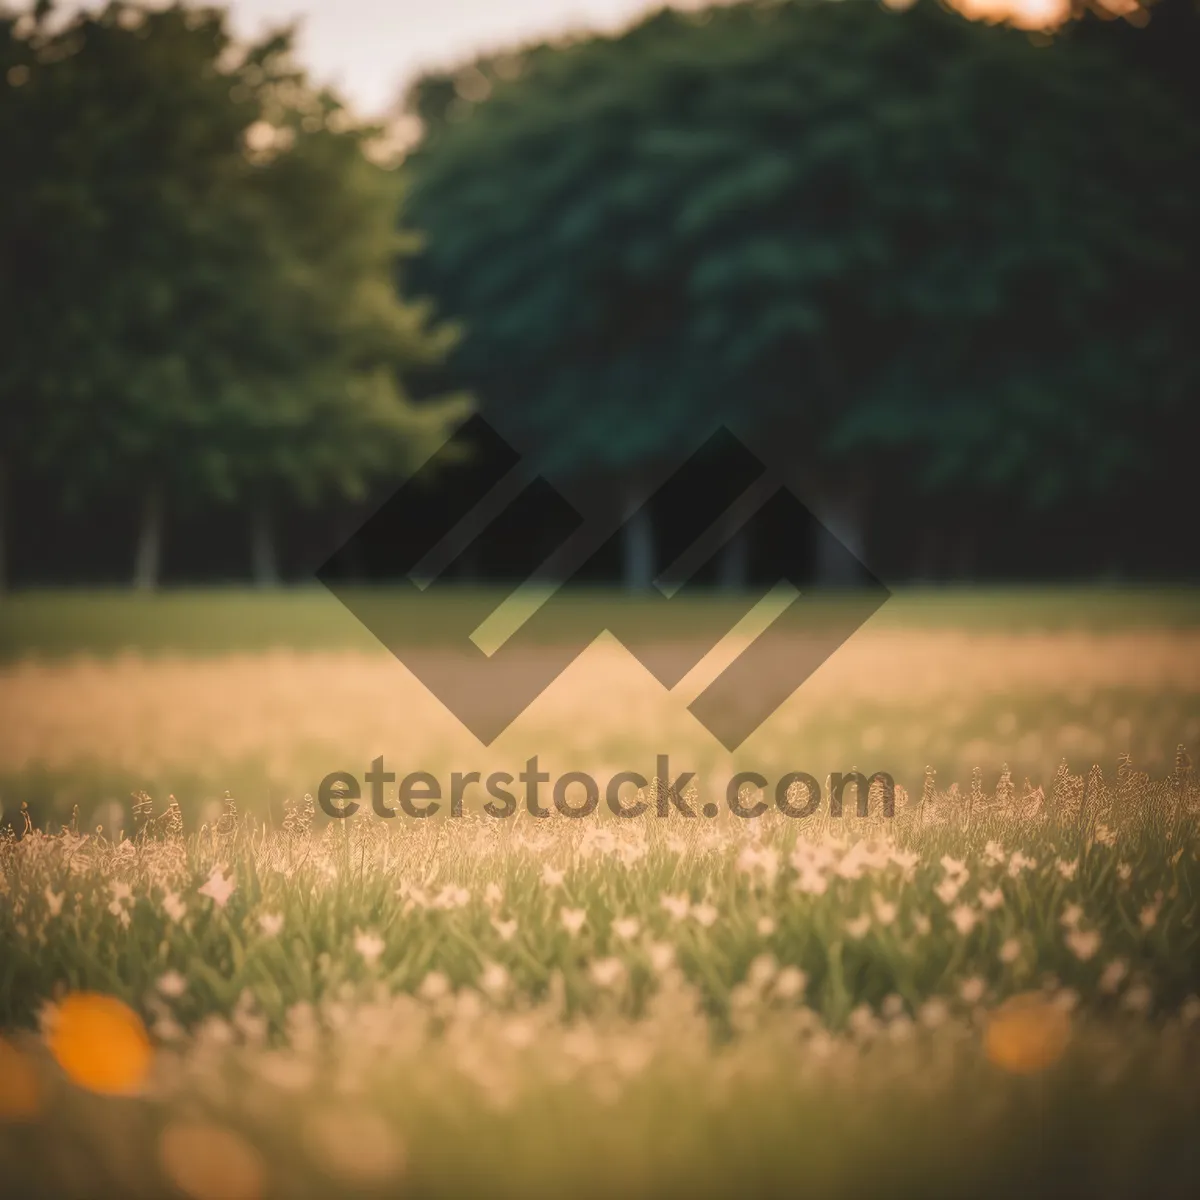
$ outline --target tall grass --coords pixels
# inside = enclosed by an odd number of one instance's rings
[[[901,798],[895,820],[768,815],[751,821],[463,819],[398,823],[361,818],[315,828],[312,805],[296,804],[274,830],[228,806],[216,822],[188,830],[178,809],[138,797],[123,839],[69,827],[0,842],[0,1019],[44,1081],[42,1116],[0,1130],[6,1195],[101,1194],[158,1195],[172,1181],[198,1195],[187,1151],[230,1137],[273,1194],[730,1194],[1007,1194],[1064,1187],[1094,1194],[1185,1194],[1193,1166],[1200,1022],[1200,790],[1182,749],[1174,773],[1154,781],[1123,759],[1109,774],[1059,772],[1049,787],[927,785]],[[155,1048],[154,1067],[139,1098],[104,1101],[69,1083],[33,1031],[53,1026],[56,1003],[85,991],[120,997],[146,1022]],[[1033,992],[1071,1028],[1063,1045],[1003,1020],[1006,1007]]]

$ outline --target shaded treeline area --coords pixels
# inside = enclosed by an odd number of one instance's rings
[[[12,582],[303,578],[472,404],[550,479],[584,481],[621,517],[638,487],[720,422],[774,448],[807,483],[804,497],[885,578],[1195,578],[1190,534],[1200,366],[1192,335],[1200,250],[1200,138],[1196,0],[1164,0],[1120,17],[1088,9],[1047,35],[971,21],[928,0],[896,13],[869,0],[751,2],[695,13],[658,12],[620,36],[523,47],[420,80],[407,97],[423,136],[399,167],[378,162],[377,136],[294,68],[285,35],[249,48],[233,47],[220,14],[113,7],[58,31],[41,15],[0,22],[0,155],[13,186],[0,195],[0,309],[7,352],[0,366],[0,543]],[[633,527],[605,572],[642,586],[657,569],[662,530]],[[772,569],[773,548],[741,540],[705,570],[732,585]],[[519,556],[500,550],[453,565],[462,578],[503,579]],[[432,493],[427,518],[436,525],[445,498]]]
[[[414,288],[430,293],[470,331],[453,351],[446,378],[474,390],[518,442],[542,446],[553,467],[625,482],[675,450],[697,423],[728,420],[795,460],[827,510],[891,577],[1191,572],[1196,561],[1181,530],[1190,512],[1200,370],[1192,347],[1200,194],[1196,60],[1200,27],[1194,0],[1168,0],[1121,20],[1084,11],[1051,36],[969,21],[929,0],[897,14],[870,0],[797,0],[657,14],[620,37],[500,55],[417,85],[409,100],[428,130],[410,164],[409,213],[428,241],[409,271]]]
[[[242,562],[264,583],[276,577],[279,509],[292,505],[313,521],[327,507],[364,498],[374,480],[423,460],[467,407],[460,397],[413,402],[404,377],[440,359],[453,335],[425,306],[399,299],[394,267],[413,242],[397,225],[401,177],[369,156],[381,132],[356,120],[332,93],[311,87],[292,59],[286,33],[244,47],[233,42],[223,10],[178,6],[162,12],[119,3],[65,22],[43,1],[32,12],[0,19],[0,153],[6,184],[0,191],[0,318],[5,350],[0,362],[0,559],[18,579],[107,577],[153,587],[166,563],[198,575],[220,567],[221,509],[235,511]]]

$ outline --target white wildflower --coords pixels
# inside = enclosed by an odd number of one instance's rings
[[[1060,918],[1060,922],[1066,929],[1076,929],[1084,915],[1082,907],[1077,904],[1070,904],[1064,910]]]
[[[373,965],[379,958],[386,947],[385,941],[377,934],[369,932],[357,932],[354,939],[354,945],[355,949],[368,965]]]
[[[785,1000],[793,1000],[800,996],[806,991],[808,984],[808,978],[805,972],[797,967],[789,965],[780,970],[774,981],[773,990],[774,994]]]
[[[261,913],[258,918],[258,924],[261,932],[267,937],[272,938],[276,937],[282,932],[284,921],[282,914],[276,913]]]
[[[573,935],[577,934],[582,928],[586,919],[586,913],[584,909],[563,907],[560,911],[560,918],[563,928]]]
[[[870,929],[871,921],[870,915],[865,913],[844,922],[844,928],[851,938],[858,940],[863,938]]]
[[[197,1044],[206,1047],[221,1047],[231,1045],[234,1040],[234,1031],[229,1022],[218,1014],[210,1013],[196,1026],[193,1036]]]
[[[1011,965],[1020,957],[1021,951],[1021,942],[1016,937],[1009,937],[1001,946],[999,950],[998,956],[1001,962]]]
[[[1115,959],[1106,965],[1101,974],[1098,985],[1101,992],[1107,994],[1112,994],[1116,992],[1128,974],[1128,965],[1123,959]]]
[[[828,887],[828,879],[820,869],[808,868],[801,871],[793,886],[797,890],[803,893],[816,896],[824,895]]]
[[[592,961],[589,966],[589,975],[593,983],[600,988],[607,989],[615,987],[623,978],[625,971],[624,963],[618,957],[607,957]]]
[[[177,971],[172,968],[159,977],[156,985],[157,989],[162,995],[173,999],[181,997],[187,989],[187,980]]]
[[[843,879],[854,881],[861,878],[868,865],[867,861],[868,855],[862,842],[854,844],[844,855],[834,868],[836,874]]]
[[[465,907],[470,901],[470,893],[467,888],[447,883],[437,894],[432,901],[431,907],[443,911],[448,911]]]
[[[968,1005],[977,1005],[982,999],[986,990],[986,983],[980,976],[974,976],[962,982],[959,989],[960,998]]]
[[[953,903],[957,898],[962,885],[957,878],[949,876],[934,888],[936,896],[947,906]]]
[[[1095,931],[1083,931],[1072,927],[1066,938],[1067,945],[1075,956],[1082,961],[1088,961],[1097,953],[1101,944],[1101,938],[1099,933]]]
[[[1013,853],[1009,862],[1008,873],[1013,878],[1017,877],[1023,869],[1034,869],[1037,865],[1036,859],[1031,858],[1018,851]]]
[[[634,917],[623,917],[614,921],[612,926],[614,934],[620,939],[628,941],[637,937],[641,928],[640,921]]]
[[[967,936],[975,927],[978,921],[978,915],[973,909],[966,905],[957,905],[951,915],[951,919],[960,935]]]
[[[747,982],[754,990],[761,990],[768,986],[774,978],[778,970],[777,961],[773,955],[767,954],[762,954],[755,957],[750,963],[747,974]]]
[[[443,998],[450,992],[451,986],[448,978],[442,971],[434,970],[427,973],[420,984],[417,994],[422,999],[428,1001],[435,1001]]]
[[[1062,988],[1055,991],[1051,999],[1052,1005],[1062,1011],[1070,1013],[1076,1009],[1079,1003],[1080,997],[1078,992],[1070,988]]]
[[[487,962],[480,977],[480,986],[484,993],[494,1000],[501,999],[508,990],[511,981],[509,973],[503,965],[493,962]]]
[[[780,866],[778,853],[774,848],[746,845],[741,850],[736,861],[737,869],[750,876],[759,876],[768,885],[772,884],[776,878]]]
[[[212,899],[218,908],[224,908],[236,886],[232,879],[232,875],[226,876],[220,866],[215,866],[206,882],[198,890],[200,894]]]
[[[949,1017],[949,1010],[945,1000],[940,997],[932,997],[923,1003],[918,1011],[917,1016],[921,1024],[930,1029],[936,1029],[943,1025]]]

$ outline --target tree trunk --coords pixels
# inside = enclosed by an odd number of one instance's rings
[[[7,511],[6,506],[8,481],[6,463],[0,457],[0,595],[6,594],[8,583],[8,570]]]
[[[749,540],[744,527],[737,531],[721,552],[718,569],[721,590],[732,591],[740,591],[746,587],[748,579],[749,557]]]
[[[136,551],[133,585],[138,590],[149,591],[157,588],[161,570],[164,512],[161,488],[156,484],[151,484],[144,495]]]
[[[623,563],[622,578],[627,591],[646,591],[653,585],[655,567],[654,531],[648,509],[643,500],[629,495],[626,501],[622,548]]]
[[[269,505],[264,501],[256,505],[252,514],[251,539],[252,568],[253,580],[257,587],[265,588],[277,585],[279,580],[274,532]]]
[[[820,536],[818,542],[815,569],[817,581],[823,585],[837,587],[853,585],[862,581],[862,569],[856,560],[862,561],[865,541],[865,494],[862,488],[852,484],[833,497],[827,508],[821,514],[823,523],[832,537]]]

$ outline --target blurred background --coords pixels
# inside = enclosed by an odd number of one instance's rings
[[[853,687],[835,669],[755,754],[822,773],[875,754],[914,788],[926,763],[1049,772],[1063,753],[1087,761],[1133,750],[1151,767],[1200,734],[1194,487],[1200,359],[1194,348],[1200,233],[1199,11],[1195,0],[915,0],[769,0],[660,7],[629,0],[403,3],[244,0],[226,8],[126,5],[9,7],[0,18],[0,582],[0,774],[6,815],[24,798],[44,813],[123,799],[134,786],[211,798],[233,785],[272,805],[332,770],[365,767],[369,750],[462,754],[450,717],[394,676],[372,638],[313,581],[313,569],[473,411],[482,414],[538,470],[620,518],[636,490],[722,421],[803,479],[802,497],[898,596],[878,617]],[[676,720],[581,681],[579,691],[613,710],[520,735],[630,768]],[[590,583],[636,595],[658,575],[663,531],[634,521]],[[718,596],[770,581],[774,550],[746,535],[703,569]],[[458,556],[446,570],[467,589],[512,586],[524,560],[516,543]],[[426,519],[440,529],[454,479],[429,490]],[[812,578],[832,579],[814,547]]]
[[[1111,0],[1074,11],[1051,0],[966,0],[958,12],[924,0],[899,13],[867,0],[646,8],[634,2],[414,5],[243,2],[230,9],[48,6],[9,11],[0,25],[0,317],[0,577],[7,585],[307,580],[317,559],[473,406],[541,465],[613,496],[675,454],[692,430],[726,419],[764,435],[806,473],[812,495],[886,580],[1195,579],[1198,562],[1186,527],[1199,369],[1192,339],[1198,238],[1197,12],[1194,0]],[[649,559],[614,560],[610,580],[644,585]],[[287,32],[260,37],[263,19],[299,18],[299,56]],[[460,563],[464,579],[502,575],[504,561]],[[723,577],[734,584],[756,564],[749,546]]]

